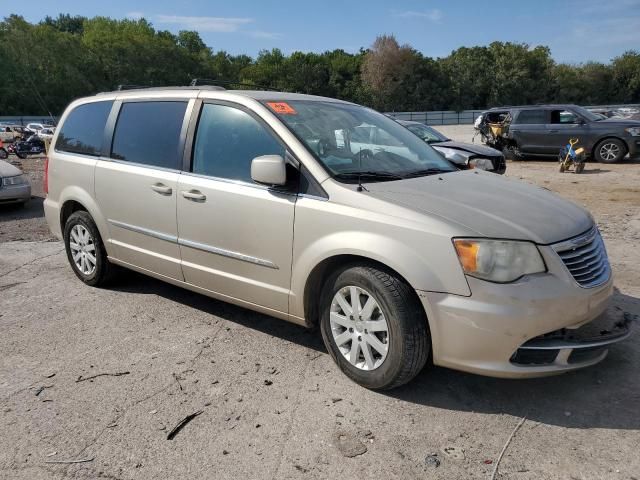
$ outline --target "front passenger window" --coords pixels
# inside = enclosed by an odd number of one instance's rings
[[[285,157],[285,149],[264,126],[248,113],[237,108],[224,105],[210,104],[204,104],[201,113],[198,124],[193,153],[193,173],[221,178],[251,182],[251,162],[257,156],[277,154]]]

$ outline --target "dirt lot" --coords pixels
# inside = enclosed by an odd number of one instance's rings
[[[439,368],[426,369],[411,384],[389,393],[376,393],[360,388],[341,375],[328,356],[317,333],[130,273],[108,291],[81,285],[67,265],[62,244],[51,239],[42,216],[42,160],[22,161],[32,180],[36,197],[26,210],[0,209],[0,422],[0,477],[23,479],[74,478],[78,479],[239,478],[370,478],[489,479],[500,452],[521,419],[527,417],[507,448],[497,479],[640,479],[640,386],[638,333],[612,349],[608,358],[597,367],[558,377],[521,381],[489,379]],[[640,197],[640,162],[615,165],[588,164],[584,175],[559,174],[555,162],[509,162],[507,175],[539,184],[590,208],[604,234],[618,287],[610,313],[639,316],[640,310]],[[186,415],[202,411],[170,441],[166,435]],[[468,127],[446,129],[449,136],[469,138]],[[46,463],[86,459],[83,463]],[[434,454],[440,463],[424,460]]]

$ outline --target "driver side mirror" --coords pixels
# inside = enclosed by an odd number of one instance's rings
[[[286,184],[286,163],[284,158],[279,155],[266,155],[253,158],[251,165],[251,178],[255,183],[271,186],[282,186]]]

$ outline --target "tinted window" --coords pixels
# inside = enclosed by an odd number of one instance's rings
[[[111,157],[115,159],[136,163],[177,170],[181,168],[181,157],[182,153],[178,151],[180,141],[180,134],[184,118],[187,103],[180,101],[123,102],[118,118],[114,134]]]
[[[564,110],[555,110],[551,112],[551,124],[573,124],[578,123],[578,117],[572,112]]]
[[[55,149],[60,151],[97,156],[101,154],[102,144],[105,125],[113,103],[112,101],[107,101],[103,102],[94,102],[78,106],[68,115],[62,127],[56,143]]]
[[[545,110],[523,110],[519,112],[519,113],[514,123],[521,124],[545,124],[547,123]]]
[[[251,162],[256,156],[275,154],[285,156],[285,149],[257,120],[247,113],[236,108],[222,105],[205,104],[202,109],[195,140],[193,159],[193,173],[251,182]]]

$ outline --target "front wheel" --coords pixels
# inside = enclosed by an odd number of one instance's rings
[[[90,214],[85,211],[77,211],[69,216],[64,227],[64,241],[68,260],[76,276],[86,284],[92,286],[103,286],[111,280],[115,271],[115,266],[110,263],[98,230]]]
[[[355,382],[367,388],[384,390],[397,387],[412,380],[426,364],[430,349],[430,337],[424,310],[412,288],[392,272],[365,265],[354,265],[334,273],[326,282],[322,295],[320,327],[325,346],[340,369]]]
[[[623,141],[613,138],[611,139],[605,139],[596,146],[594,151],[596,160],[605,163],[614,163],[623,159],[627,152],[627,148]]]

